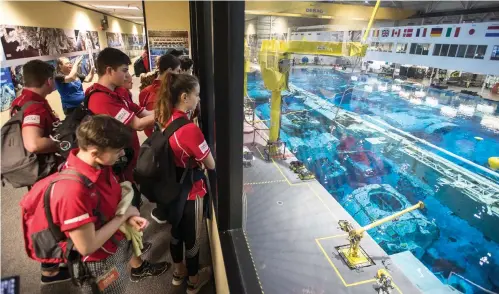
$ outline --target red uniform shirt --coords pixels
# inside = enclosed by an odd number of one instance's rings
[[[146,70],[146,72],[149,72],[149,56],[148,51],[144,51],[142,54],[143,64]]]
[[[146,108],[147,110],[154,111],[156,101],[157,93],[158,92],[161,85],[161,81],[159,80],[154,80],[153,83],[142,90],[139,95],[139,102],[140,106]],[[149,137],[152,133],[153,132],[153,128],[149,128],[145,130],[144,129],[145,134]]]
[[[81,173],[93,183],[92,187],[88,188],[82,184],[73,180],[61,180],[53,185],[51,196],[51,211],[56,225],[60,226],[62,232],[69,236],[68,232],[89,223],[94,222],[96,231],[103,226],[94,213],[100,200],[99,210],[106,222],[110,220],[115,216],[118,204],[121,200],[121,188],[118,182],[110,167],[95,168],[80,160],[76,155],[80,149],[73,149],[62,169],[71,168]],[[83,261],[96,261],[104,259],[116,252],[117,246],[109,239],[102,247],[90,255],[83,257]],[[124,236],[119,230],[114,234],[116,241],[122,240]]]
[[[22,107],[26,102],[33,101],[41,103],[34,103],[25,109],[24,114],[22,127],[35,126],[43,129],[43,137],[48,137],[51,135],[53,128],[53,123],[59,121],[58,117],[54,113],[47,100],[36,93],[26,89],[24,89],[19,97],[16,98],[12,103],[12,108],[17,107],[15,106]],[[12,114],[16,113],[15,109]]]
[[[118,88],[113,91],[97,83],[94,84],[94,85],[87,89],[87,92],[94,88],[100,91],[95,93],[90,97],[88,107],[95,114],[105,114],[113,117],[126,125],[130,123],[135,116],[140,114],[145,109],[132,102],[129,91],[123,88]],[[140,146],[138,136],[136,131],[133,131],[132,141],[130,144],[134,151],[134,156],[132,161],[125,172],[124,176],[125,180],[133,181],[133,171],[138,157]]]
[[[210,153],[210,149],[199,127],[192,123],[180,128],[170,137],[169,142],[175,157],[175,164],[180,167],[187,167],[188,160],[192,157],[198,162],[203,161]],[[207,192],[204,180],[200,180],[195,182],[188,196],[188,200],[195,200],[196,196],[203,197]],[[172,116],[166,126],[174,120],[180,117],[184,117],[188,119],[187,113],[174,109]],[[193,163],[193,167],[197,167],[197,163]]]

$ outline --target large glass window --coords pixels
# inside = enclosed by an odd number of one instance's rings
[[[464,57],[466,52],[467,45],[459,45],[456,57]]]
[[[499,45],[495,45],[493,48],[491,55],[491,60],[499,60]]]
[[[450,45],[449,51],[447,56],[451,57],[455,57],[457,52],[458,46],[459,45],[454,44],[452,45]]]
[[[465,58],[474,58],[475,56],[475,54],[477,47],[476,45],[468,45],[467,50],[465,56]]]
[[[436,56],[440,55],[440,51],[442,46],[442,44],[435,44],[434,48],[433,55]]]
[[[485,45],[479,45],[477,48],[477,50],[474,58],[477,59],[484,59],[485,54],[487,49],[487,46]]]
[[[250,60],[245,99],[244,170],[244,230],[263,289],[267,293],[286,294],[295,292],[353,294],[369,294],[375,281],[355,284],[371,280],[387,254],[405,270],[410,265],[416,267],[407,270],[411,279],[418,268],[429,278],[442,284],[430,290],[437,291],[448,284],[463,292],[474,293],[497,292],[496,274],[499,262],[495,252],[499,252],[499,211],[491,199],[499,193],[499,170],[497,142],[499,131],[499,103],[493,101],[496,70],[487,59],[499,60],[499,45],[482,46],[487,24],[473,23],[420,25],[423,20],[410,18],[397,21],[398,26],[386,25],[393,22],[375,20],[367,35],[368,52],[358,49],[358,33],[346,30],[351,27],[365,27],[376,1],[360,2],[349,1],[348,9],[354,5],[363,22],[343,17],[343,6],[334,1],[319,1],[297,8],[289,2],[280,3],[283,14],[299,15],[311,11],[306,17],[262,16],[262,11],[269,9],[265,2],[247,1],[247,27],[253,25],[258,33],[258,60]],[[359,228],[414,205],[420,201],[426,205],[424,211],[419,209],[366,232],[371,238],[362,238],[361,246],[377,266],[351,271],[339,250],[350,242],[345,231]],[[266,38],[265,30],[285,32],[295,27],[323,35],[335,34],[334,42],[310,43],[297,38],[291,45]],[[463,8],[458,4],[433,1],[429,3],[411,3],[418,10],[427,5],[436,5],[438,13],[452,13]],[[393,267],[392,278],[403,294],[420,292],[400,277],[406,273]],[[387,1],[383,8],[410,5],[402,1]],[[464,38],[471,41],[466,44],[453,44]],[[316,59],[323,60],[324,67],[313,64]]]
[[[449,44],[442,44],[442,47],[440,52],[440,56],[447,56],[449,48]]]
[[[408,44],[406,43],[397,43],[396,53],[405,53],[407,52]]]

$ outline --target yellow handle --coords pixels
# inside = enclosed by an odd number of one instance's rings
[[[420,200],[418,203],[399,212],[376,221],[368,225],[363,227],[356,230],[356,234],[361,234],[364,232],[380,225],[387,222],[399,217],[404,214],[415,210],[424,208],[424,203]]]
[[[380,4],[380,1],[382,0],[377,0],[376,4],[372,13],[370,20],[366,29],[363,37],[362,42],[365,42],[369,33],[369,31],[372,25],[378,9]]]

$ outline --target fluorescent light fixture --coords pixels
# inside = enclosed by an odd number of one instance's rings
[[[427,97],[425,101],[427,105],[431,106],[432,107],[437,107],[439,104],[438,99],[431,97]]]
[[[130,16],[122,15],[118,15],[117,17],[129,19],[143,19],[143,17],[141,16]]]
[[[483,113],[488,114],[492,114],[494,111],[494,107],[491,105],[482,104],[478,104],[476,110]]]
[[[106,9],[118,9],[135,10],[141,10],[138,7],[134,6],[129,6],[131,5],[126,6],[114,5],[96,5],[92,4],[90,5],[97,8]]]
[[[457,114],[457,109],[456,109],[452,107],[446,106],[442,106],[441,110],[441,114],[448,117],[455,117]]]
[[[459,113],[465,116],[473,116],[475,112],[475,108],[473,106],[465,105],[461,104],[460,106],[459,104],[458,111]]]
[[[494,130],[498,130],[499,132],[499,117],[490,116],[486,115],[488,116],[484,116],[481,122],[481,125]]]

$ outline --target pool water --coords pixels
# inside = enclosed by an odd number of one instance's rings
[[[475,113],[471,116],[459,115],[452,117],[442,115],[440,107],[444,105],[459,109],[459,105],[475,105],[479,102],[443,93],[434,94],[440,106],[419,105],[402,98],[397,92],[364,91],[365,82],[351,82],[350,77],[332,70],[314,69],[294,69],[290,76],[290,82],[298,91],[283,92],[283,111],[280,137],[294,154],[315,174],[317,179],[329,192],[362,226],[421,201],[425,202],[425,209],[408,214],[398,220],[370,230],[370,234],[389,255],[409,250],[443,281],[466,293],[487,293],[465,280],[466,279],[490,291],[499,291],[499,233],[493,224],[499,224],[498,216],[490,212],[490,207],[468,196],[462,187],[450,184],[441,174],[429,166],[416,161],[400,144],[386,135],[385,131],[397,133],[414,139],[414,146],[436,154],[494,183],[499,184],[499,174],[488,168],[487,158],[499,155],[499,132],[480,125],[483,114]],[[256,73],[248,75],[248,93],[256,101],[256,114],[269,125],[270,112],[269,103],[271,93],[265,89],[260,75]],[[353,115],[338,115],[335,124],[331,119],[331,113],[336,111],[333,107],[320,109],[311,108],[310,93],[332,104],[339,105],[343,91],[353,87],[344,97],[340,107]],[[499,205],[499,191],[495,190],[492,196],[496,198],[495,206]],[[499,109],[496,104],[489,103],[494,109],[493,115],[498,115]],[[418,138],[431,143],[437,147],[420,142]]]

